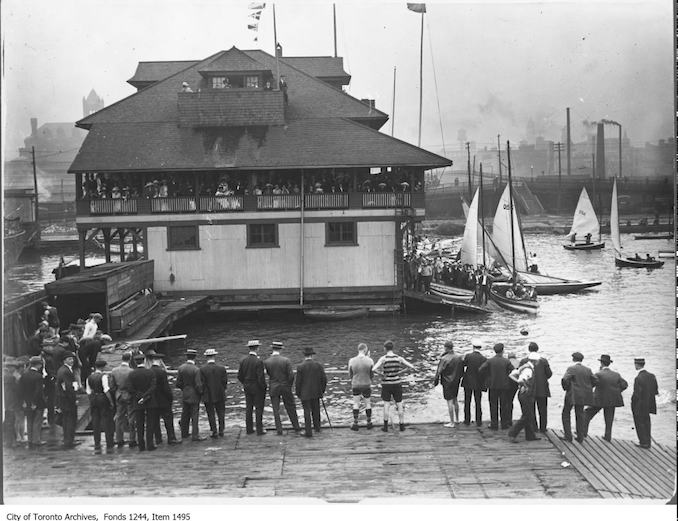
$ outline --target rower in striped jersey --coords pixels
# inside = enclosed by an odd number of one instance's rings
[[[373,368],[375,372],[382,375],[382,386],[381,397],[384,403],[384,417],[382,431],[387,433],[389,415],[390,411],[391,399],[395,401],[399,418],[399,427],[400,431],[405,431],[404,418],[404,409],[402,401],[403,397],[402,386],[402,375],[409,369],[415,369],[413,365],[400,356],[393,353],[394,343],[389,340],[384,343],[386,354],[379,359]]]

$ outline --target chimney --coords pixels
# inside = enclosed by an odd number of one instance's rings
[[[37,118],[30,118],[31,130],[31,136],[36,136],[37,134],[38,122]]]
[[[597,126],[596,151],[596,177],[600,179],[605,179],[605,148],[604,125],[603,123],[598,123]]]
[[[279,42],[276,46],[276,57],[280,58],[283,57],[283,49],[281,44]]]

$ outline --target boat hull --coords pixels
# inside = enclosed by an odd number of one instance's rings
[[[671,234],[664,234],[662,235],[634,235],[634,240],[668,240],[673,239],[673,235]]]
[[[520,300],[507,297],[503,294],[495,287],[490,287],[490,296],[494,302],[498,304],[501,307],[516,312],[530,314],[537,314],[539,307],[537,300]]]
[[[538,295],[542,295],[565,294],[578,292],[584,290],[600,285],[602,281],[583,281],[563,279],[555,277],[551,277],[539,274],[524,272],[518,272],[518,275],[525,280],[527,284],[535,288]]]
[[[3,257],[5,266],[10,266],[16,263],[26,244],[26,236],[27,234],[26,230],[21,230],[17,232],[5,235],[3,242]]]
[[[308,318],[314,320],[346,320],[366,317],[368,314],[368,308],[354,308],[352,309],[304,309],[304,315]]]
[[[617,257],[615,260],[615,265],[618,267],[643,268],[647,268],[651,269],[660,268],[664,265],[664,261],[654,260],[655,261],[640,260],[636,260],[632,258],[621,258]]]
[[[676,254],[676,252],[672,250],[659,250],[658,255],[658,257],[663,258],[673,258]]]
[[[563,247],[567,250],[571,251],[588,250],[595,250],[604,248],[604,242],[599,243],[592,243],[588,244],[584,243],[578,244],[563,244]]]
[[[432,283],[430,286],[431,293],[446,300],[454,302],[469,302],[475,297],[475,291],[441,284]]]

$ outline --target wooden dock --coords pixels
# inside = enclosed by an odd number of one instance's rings
[[[115,449],[100,455],[94,454],[92,437],[82,437],[83,443],[76,450],[60,451],[53,438],[45,449],[29,452],[22,449],[7,449],[5,459],[5,501],[12,504],[33,497],[85,497],[89,500],[119,496],[128,498],[163,497],[258,498],[316,498],[331,502],[355,502],[371,498],[486,499],[513,500],[540,499],[655,499],[664,503],[674,494],[670,484],[675,477],[675,448],[655,444],[650,451],[634,447],[632,442],[621,440],[607,444],[596,437],[589,437],[584,444],[563,443],[553,431],[539,441],[510,443],[505,432],[462,425],[455,429],[445,428],[441,423],[409,424],[404,432],[391,428],[387,434],[382,432],[377,424],[370,432],[363,427],[356,433],[344,426],[328,429],[325,423],[322,432],[309,439],[289,431],[280,437],[270,430],[266,436],[248,435],[239,427],[227,428],[225,437],[197,443],[186,440],[179,446],[161,446],[154,453],[141,453],[128,448]],[[612,492],[613,477],[620,491]],[[77,468],[79,472],[64,472],[64,468]]]
[[[187,297],[164,299],[159,300],[156,306],[141,326],[132,330],[134,338],[142,339],[162,336],[169,331],[173,323],[186,316],[201,309],[207,309],[209,296],[188,296]]]

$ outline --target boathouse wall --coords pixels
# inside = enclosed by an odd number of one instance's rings
[[[154,287],[156,291],[172,293],[201,291],[209,294],[220,291],[251,290],[295,289],[300,287],[300,222],[285,222],[277,224],[278,245],[274,247],[247,247],[247,224],[198,225],[198,249],[173,251],[169,249],[167,226],[147,228],[149,256],[155,260]],[[326,244],[326,222],[304,223],[304,288],[350,288],[384,286],[391,287],[396,285],[394,264],[395,226],[393,221],[356,221],[357,233],[356,244],[336,246]]]

